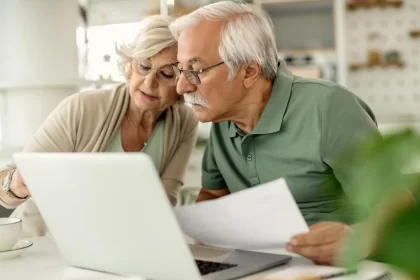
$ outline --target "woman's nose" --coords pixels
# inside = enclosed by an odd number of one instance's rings
[[[154,88],[158,86],[158,82],[156,73],[155,71],[151,71],[145,76],[145,80],[144,80],[147,87]]]

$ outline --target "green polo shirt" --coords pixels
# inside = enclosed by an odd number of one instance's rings
[[[373,113],[365,103],[341,86],[328,81],[308,79],[294,76],[281,61],[270,98],[256,127],[250,134],[244,135],[232,121],[213,123],[208,143],[204,152],[202,168],[202,184],[204,188],[217,190],[228,187],[231,193],[284,177],[308,225],[321,221],[338,221],[350,224],[354,222],[354,208],[351,202],[351,191],[346,176],[346,170],[335,164],[335,159],[354,145],[363,137],[379,133]]]

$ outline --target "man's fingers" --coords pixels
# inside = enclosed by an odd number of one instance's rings
[[[313,246],[335,242],[338,238],[342,238],[350,229],[349,227],[343,224],[334,224],[336,223],[330,224],[326,223],[321,225],[321,224],[311,227],[309,233],[299,234],[293,237],[290,242],[292,246]]]
[[[336,223],[330,222],[319,222],[309,227],[309,231],[313,231],[318,229],[321,228],[325,228],[325,227]]]
[[[332,243],[330,244],[323,245],[317,246],[292,246],[290,244],[287,248],[289,251],[303,256],[312,260],[318,263],[331,263],[334,259],[337,249],[339,245],[336,243]]]
[[[336,237],[337,236],[331,236],[326,232],[322,229],[320,229],[316,231],[312,231],[308,233],[298,235],[292,238],[290,242],[292,246],[313,246],[330,243],[334,241]]]

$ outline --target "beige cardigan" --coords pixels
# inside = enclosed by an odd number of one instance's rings
[[[44,122],[26,146],[23,152],[104,152],[117,130],[121,125],[128,107],[130,97],[126,83],[118,85],[112,89],[95,90],[78,93],[70,96],[63,100]],[[183,183],[188,161],[196,142],[197,136],[198,122],[195,117],[192,109],[184,104],[176,104],[167,109],[165,123],[165,134],[162,164],[159,171],[162,182],[168,195],[172,202],[176,201],[178,190]],[[44,235],[47,230],[38,210],[34,202],[30,199],[17,208],[11,216],[23,219],[24,237]],[[13,163],[0,170],[1,171],[16,168]],[[4,207],[11,208],[3,203]]]

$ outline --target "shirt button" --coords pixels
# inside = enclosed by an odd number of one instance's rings
[[[252,159],[252,155],[248,154],[250,155],[247,155],[246,159],[249,161],[253,160]]]

